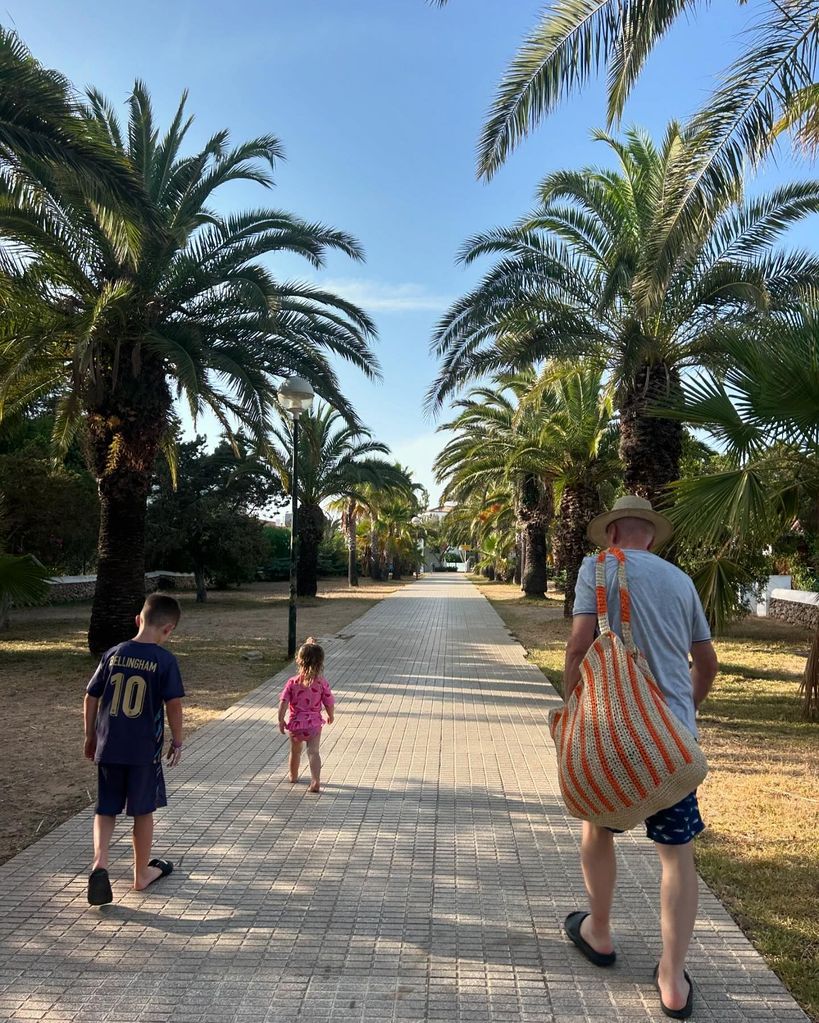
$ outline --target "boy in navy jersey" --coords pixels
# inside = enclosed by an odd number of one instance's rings
[[[94,825],[94,860],[88,884],[88,902],[93,905],[104,905],[114,900],[108,873],[109,847],[118,814],[124,810],[133,818],[134,890],[142,890],[173,871],[172,862],[151,858],[154,809],[167,805],[162,767],[165,710],[172,733],[167,759],[170,766],[176,766],[181,759],[183,686],[176,657],[162,648],[178,623],[181,608],[173,597],[151,593],[136,620],[138,632],[134,639],[107,650],[87,687],[84,706],[85,732],[85,756],[98,764],[98,795]]]

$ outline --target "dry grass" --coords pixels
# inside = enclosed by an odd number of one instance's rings
[[[0,859],[1,863],[92,801],[96,781],[93,768],[82,756],[82,701],[85,684],[96,666],[85,645],[90,604],[75,604],[14,612],[11,627],[0,640],[0,698],[3,708],[0,736],[4,756],[0,762]],[[192,594],[179,594],[184,614],[169,647],[179,660],[188,696],[185,703],[186,734],[213,719],[286,663],[287,610],[287,583],[250,585],[242,590],[211,594],[206,605],[196,605]],[[402,583],[374,583],[365,579],[357,590],[348,588],[345,580],[325,580],[318,597],[299,602],[298,637],[333,635]],[[242,660],[242,652],[256,649],[264,655],[259,661]]]
[[[803,630],[768,620],[750,619],[734,626],[716,643],[721,669],[710,698],[704,706],[698,723],[712,770],[699,795],[708,828],[696,846],[699,870],[761,953],[814,1020],[819,1020],[819,725],[803,722],[797,692],[810,640]],[[514,634],[553,683],[560,684],[568,624],[562,617],[562,601],[524,599],[516,586],[480,582],[481,588]]]

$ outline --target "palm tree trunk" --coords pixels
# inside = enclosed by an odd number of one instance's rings
[[[89,648],[97,657],[116,644],[132,638],[136,631],[135,618],[142,606],[145,596],[145,568],[144,547],[145,519],[149,478],[147,473],[122,469],[110,474],[99,481],[100,511],[97,576],[88,635]]]
[[[552,482],[530,475],[523,480],[520,486],[517,499],[518,528],[521,534],[523,555],[521,586],[526,596],[545,596],[547,579],[547,532],[554,515]]]
[[[376,581],[381,581],[383,577],[381,553],[379,547],[377,529],[372,528],[370,535],[371,578]]]
[[[683,437],[683,423],[649,414],[653,408],[678,401],[683,394],[678,370],[661,363],[652,366],[644,364],[624,392],[620,402],[620,455],[625,467],[624,478],[626,492],[646,498],[653,503],[660,502],[665,495],[668,484],[679,479]]]
[[[194,571],[194,576],[196,591],[196,603],[203,603],[207,601],[207,592],[205,571],[203,566],[197,566]]]
[[[515,561],[513,577],[513,583],[520,586],[522,578],[522,546],[519,534],[516,538],[515,547]]]
[[[565,573],[564,616],[568,618],[572,616],[577,578],[582,561],[590,549],[586,534],[587,525],[599,508],[598,496],[594,489],[581,483],[565,486],[562,494],[554,537],[555,569]]]
[[[355,502],[351,501],[348,506],[347,515],[348,547],[348,585],[356,588],[359,584],[359,578],[357,564],[357,548],[356,525],[357,519]]]
[[[522,546],[525,552],[524,559],[524,567],[521,580],[521,587],[526,596],[539,597],[545,596],[547,581],[547,561],[546,529],[542,521],[530,521],[525,524],[522,531]]]
[[[324,514],[319,505],[300,505],[298,515],[298,538],[297,595],[311,597],[316,595],[318,580],[318,555],[325,524]]]
[[[167,422],[172,401],[166,380],[165,365],[161,359],[143,354],[138,373],[123,369],[117,374],[112,363],[105,365],[102,358],[96,385],[99,389],[87,408],[86,423],[88,434],[89,467],[97,480],[100,500],[100,519],[96,584],[88,635],[88,646],[96,656],[135,634],[135,617],[143,604],[145,595],[145,522],[147,498],[155,460]]]
[[[800,694],[803,700],[802,709],[803,718],[807,720],[819,719],[819,624],[816,629],[800,686]]]

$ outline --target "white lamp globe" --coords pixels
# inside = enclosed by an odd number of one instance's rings
[[[314,390],[308,381],[298,376],[291,376],[283,381],[278,390],[279,399],[281,404],[294,418],[298,418],[302,413],[309,410],[314,398]]]

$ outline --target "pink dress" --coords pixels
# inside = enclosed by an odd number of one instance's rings
[[[280,700],[289,704],[290,712],[286,727],[294,739],[305,741],[320,733],[322,727],[325,722],[321,713],[321,707],[329,708],[334,705],[334,697],[326,679],[318,677],[309,686],[301,685],[298,675],[289,679],[281,693]]]

